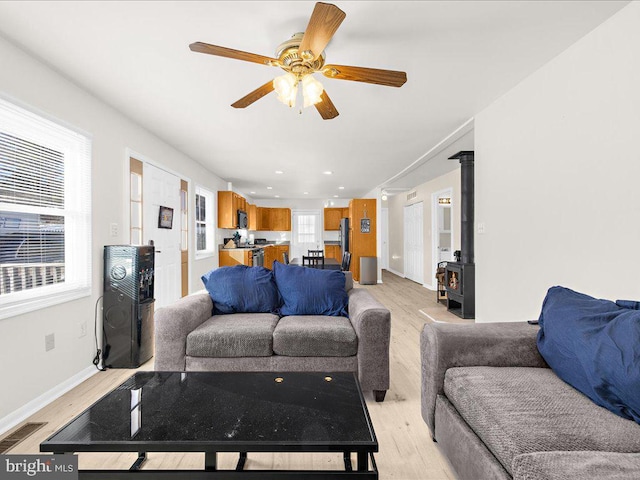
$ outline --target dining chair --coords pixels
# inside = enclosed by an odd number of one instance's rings
[[[319,257],[324,256],[324,251],[322,250],[308,250],[308,256],[317,256]]]
[[[283,263],[286,265],[290,264],[289,263],[289,254],[287,252],[283,252]]]
[[[313,268],[320,268],[324,269],[324,256],[304,256],[303,254],[302,259],[302,266],[307,266]]]

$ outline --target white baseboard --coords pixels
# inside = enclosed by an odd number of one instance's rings
[[[5,433],[50,403],[86,380],[99,371],[92,365],[68,379],[6,416],[0,419],[0,434]]]
[[[405,278],[405,275],[402,273],[396,271],[390,268],[388,268],[384,270],[386,270],[393,274],[398,276],[402,278]]]
[[[427,289],[431,290],[432,291],[436,291],[437,287],[437,286],[435,287],[431,284],[423,284],[422,286]]]

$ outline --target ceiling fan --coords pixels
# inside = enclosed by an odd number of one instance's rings
[[[406,72],[340,65],[326,64],[324,50],[346,16],[344,12],[332,4],[316,3],[305,32],[295,34],[288,40],[279,45],[276,51],[276,58],[269,57],[200,42],[193,43],[189,46],[192,51],[283,68],[286,73],[266,83],[231,105],[235,108],[244,108],[275,90],[279,100],[291,107],[295,105],[299,87],[301,87],[305,107],[313,104],[324,120],[335,118],[339,114],[322,85],[312,76],[318,71],[329,78],[400,87],[407,81]]]

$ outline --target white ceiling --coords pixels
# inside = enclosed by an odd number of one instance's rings
[[[629,2],[603,1],[335,1],[347,16],[326,50],[327,63],[407,71],[408,82],[400,89],[361,83],[327,79],[317,74],[341,115],[325,122],[312,107],[301,115],[277,101],[274,93],[241,110],[229,105],[280,73],[277,68],[191,52],[187,45],[200,41],[273,57],[277,45],[305,27],[315,2],[298,1],[214,2],[55,2],[0,1],[0,34],[42,60],[226,180],[253,198],[306,198],[322,198],[362,196],[377,186],[414,186],[456,165],[436,156],[438,143],[484,108]],[[330,176],[321,174],[326,170],[335,172]]]

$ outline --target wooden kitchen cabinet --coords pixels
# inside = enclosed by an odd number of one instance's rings
[[[256,215],[257,221],[255,230],[262,231],[291,231],[291,210],[288,208],[280,208],[256,207]]]
[[[248,225],[248,229],[251,230],[258,230],[258,226],[257,209],[256,205],[250,204],[247,205]]]
[[[273,262],[277,260],[281,263],[284,263],[283,258],[283,252],[289,253],[289,245],[269,245],[264,248],[264,267],[272,270]]]
[[[264,255],[263,266],[268,269],[272,270],[272,264],[276,254],[274,245],[268,245],[263,248]]]
[[[218,228],[238,228],[237,221],[238,223],[237,211],[240,210],[246,211],[247,207],[246,199],[237,193],[230,191],[218,191]]]
[[[326,243],[324,247],[325,251],[325,257],[328,258],[333,258],[339,261],[340,262],[342,261],[341,250],[341,249],[340,245],[328,245]]]
[[[274,231],[291,231],[291,210],[288,208],[271,208],[271,220],[270,229]]]
[[[224,250],[219,250],[219,267],[228,266],[243,265],[252,266],[252,251],[243,249],[228,249]]]
[[[324,208],[324,230],[332,231],[336,231],[340,229],[340,221],[343,216],[344,208]]]

